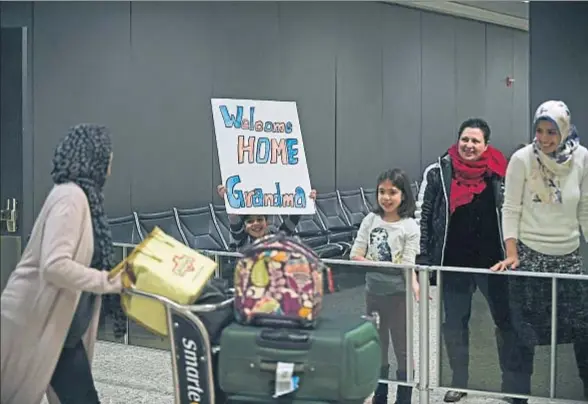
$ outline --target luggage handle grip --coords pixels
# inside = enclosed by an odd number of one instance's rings
[[[303,320],[299,318],[282,318],[271,315],[257,314],[251,319],[251,324],[261,327],[284,328],[289,328],[296,329],[304,326]]]
[[[277,362],[261,361],[260,360],[259,367],[261,371],[271,372],[275,373],[277,368]],[[304,373],[306,366],[303,364],[294,364],[294,368],[293,372],[296,373]]]
[[[261,347],[273,349],[300,350],[307,350],[310,348],[312,341],[309,334],[298,330],[281,328],[283,329],[263,329],[257,337],[257,345]]]

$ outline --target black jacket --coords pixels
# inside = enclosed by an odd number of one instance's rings
[[[449,210],[449,203],[451,183],[453,175],[453,170],[450,156],[446,154],[426,170],[421,187],[425,187],[420,204],[420,228],[421,232],[420,247],[420,254],[416,262],[423,265],[443,265],[450,217]],[[496,201],[496,217],[500,234],[500,240],[503,241],[501,211],[503,200],[503,179],[495,175],[490,179]]]

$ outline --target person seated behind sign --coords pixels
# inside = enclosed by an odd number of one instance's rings
[[[232,239],[231,243],[231,247],[238,251],[258,239],[275,231],[269,225],[267,216],[256,214],[240,215],[228,214]],[[293,235],[300,219],[300,215],[281,215],[282,223],[278,229],[278,232],[282,232],[289,236]],[[217,185],[217,191],[220,197],[224,200],[226,193],[226,188],[222,185]],[[316,198],[316,190],[312,189],[309,195],[313,200]]]

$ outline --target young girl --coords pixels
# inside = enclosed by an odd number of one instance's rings
[[[379,176],[377,183],[377,207],[363,219],[350,254],[351,260],[364,261],[386,261],[398,264],[415,264],[415,258],[419,252],[420,230],[414,216],[416,206],[407,175],[400,169],[387,170]],[[388,354],[389,342],[391,337],[397,361],[397,380],[406,380],[407,349],[406,326],[406,292],[404,272],[400,269],[388,274],[366,272],[366,298],[367,314],[377,312],[380,320],[379,328],[382,351],[382,359],[381,378],[387,379],[389,370]],[[388,392],[388,385],[380,382],[373,397],[373,404],[387,404]],[[405,386],[398,386],[396,404],[407,404],[411,402],[412,388]],[[419,288],[415,272],[411,271],[412,285],[413,291],[418,299]]]

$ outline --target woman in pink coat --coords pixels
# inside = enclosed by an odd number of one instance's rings
[[[51,403],[72,404],[94,404],[99,403],[91,372],[91,360],[96,337],[101,303],[101,295],[121,292],[121,277],[108,280],[108,271],[113,265],[111,235],[104,209],[102,188],[110,171],[112,156],[110,134],[105,127],[94,125],[78,125],[72,129],[56,148],[53,164],[52,177],[54,184],[35,222],[30,239],[16,268],[11,275],[1,298],[1,404],[40,404],[46,391]]]

